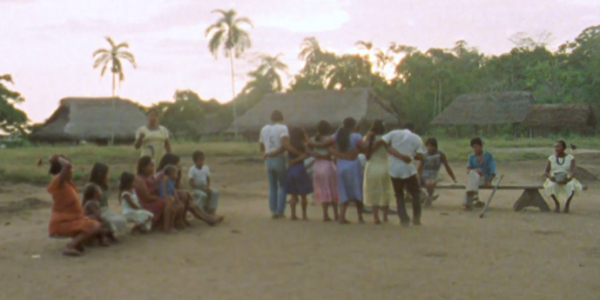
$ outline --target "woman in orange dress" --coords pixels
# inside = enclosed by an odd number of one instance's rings
[[[54,176],[47,189],[53,200],[52,211],[49,226],[49,233],[50,237],[68,237],[73,239],[63,251],[63,254],[69,256],[78,256],[82,254],[83,250],[83,243],[102,234],[101,224],[96,221],[86,218],[83,213],[83,210],[76,187],[72,181],[72,165],[63,155],[54,155],[50,160],[50,168],[49,173]]]

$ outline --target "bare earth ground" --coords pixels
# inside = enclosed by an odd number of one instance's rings
[[[343,226],[321,222],[321,208],[312,205],[309,211],[310,222],[275,221],[270,219],[266,198],[267,186],[262,164],[250,160],[212,159],[213,180],[223,194],[220,211],[227,216],[226,222],[214,229],[194,221],[195,228],[169,235],[157,234],[141,237],[123,236],[120,244],[106,249],[87,249],[84,258],[63,257],[59,251],[67,241],[48,239],[46,229],[51,209],[30,201],[33,206],[41,208],[7,212],[8,203],[32,197],[50,202],[43,187],[0,184],[0,229],[0,300],[41,299],[288,299],[597,299],[600,292],[600,208],[596,201],[597,184],[590,182],[584,196],[575,200],[570,215],[542,213],[532,209],[518,213],[510,210],[520,191],[498,191],[486,218],[478,219],[478,212],[466,213],[460,210],[462,195],[460,191],[445,191],[432,209],[424,211],[422,227],[400,228],[396,216],[389,225],[374,226],[371,215],[366,215],[368,224]],[[545,165],[543,161],[498,164],[499,173],[505,174],[504,184],[537,183]],[[464,164],[452,164],[461,181],[465,178]],[[593,159],[578,162],[582,166],[597,169]],[[350,219],[356,221],[355,210],[350,209]],[[112,210],[120,210],[113,196]],[[482,198],[487,199],[490,191],[482,192]]]

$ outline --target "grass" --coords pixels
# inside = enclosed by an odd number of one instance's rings
[[[57,153],[66,155],[74,164],[74,179],[79,182],[84,181],[87,177],[92,165],[96,162],[102,162],[108,164],[111,168],[110,172],[113,182],[117,179],[121,172],[126,171],[133,172],[140,152],[131,146],[104,147],[89,145],[84,146],[69,146],[53,147],[49,146],[6,149],[0,150],[0,180],[14,182],[24,182],[36,184],[46,184],[49,179],[46,162],[51,155]],[[493,153],[498,162],[520,161],[545,159],[551,153],[555,140],[551,139],[525,139],[515,140],[496,138],[484,139],[486,149]],[[191,153],[196,150],[202,150],[209,157],[238,157],[259,156],[258,144],[254,142],[207,142],[201,143],[177,142],[172,145],[174,152],[182,156],[182,163],[191,164]],[[461,139],[439,138],[438,142],[441,150],[445,152],[451,161],[465,161],[471,152],[469,140]],[[600,149],[600,138],[576,138],[567,142],[575,144],[581,149]],[[41,158],[44,162],[45,166],[39,167],[35,164]],[[547,151],[536,149],[530,148],[547,148]],[[423,135],[424,140],[428,137]]]

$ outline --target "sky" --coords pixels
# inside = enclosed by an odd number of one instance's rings
[[[72,96],[111,96],[111,76],[100,77],[100,70],[93,68],[92,51],[108,46],[104,36],[111,36],[117,43],[127,41],[137,60],[138,69],[125,65],[125,80],[118,91],[118,95],[146,105],[172,99],[176,90],[192,89],[204,99],[217,98],[221,103],[232,99],[229,61],[223,57],[215,59],[208,50],[205,30],[217,17],[212,10],[235,8],[239,15],[251,18],[255,26],[250,31],[253,44],[245,57],[236,61],[236,90],[243,88],[247,72],[253,68],[252,57],[259,53],[274,55],[281,53],[283,61],[289,65],[291,74],[303,67],[297,56],[302,38],[315,36],[324,48],[338,52],[356,52],[355,44],[357,40],[373,41],[376,47],[386,48],[392,42],[419,47],[422,51],[431,47],[450,48],[459,39],[487,54],[498,54],[509,50],[513,46],[508,37],[520,32],[536,35],[545,31],[552,32],[551,49],[575,37],[584,29],[600,23],[600,0],[237,0],[0,0],[0,74],[12,74],[15,84],[9,87],[22,93],[27,101],[17,106],[26,111],[33,122],[41,122],[50,116],[61,98]]]

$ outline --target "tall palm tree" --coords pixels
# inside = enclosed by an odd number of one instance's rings
[[[104,37],[110,45],[110,49],[102,48],[93,52],[93,56],[95,59],[93,67],[96,68],[102,66],[101,72],[101,76],[104,75],[110,63],[110,70],[113,76],[112,85],[112,96],[115,97],[116,91],[116,77],[119,76],[119,83],[125,80],[123,69],[122,59],[129,61],[135,69],[137,67],[134,55],[125,49],[129,49],[129,45],[127,42],[123,42],[117,45],[110,37]]]
[[[129,61],[135,69],[137,67],[134,55],[125,49],[129,49],[129,43],[124,42],[117,44],[109,37],[104,37],[110,45],[110,49],[106,49],[102,48],[94,51],[93,56],[95,59],[93,67],[97,68],[102,65],[101,77],[104,75],[109,65],[111,66],[112,80],[112,109],[114,114],[115,106],[116,82],[117,74],[119,77],[119,84],[125,80],[121,59]],[[111,145],[114,145],[114,136],[115,130],[114,125],[111,134]]]
[[[235,99],[236,95],[235,88],[235,72],[233,59],[241,56],[245,50],[251,47],[251,40],[248,32],[241,28],[243,24],[253,27],[252,21],[246,17],[238,17],[236,12],[233,8],[227,11],[218,9],[212,12],[220,15],[217,21],[206,29],[205,34],[209,39],[209,49],[217,60],[219,50],[222,50],[224,55],[230,59],[231,69],[233,111],[234,119],[234,128],[236,139],[238,135],[237,116]]]

